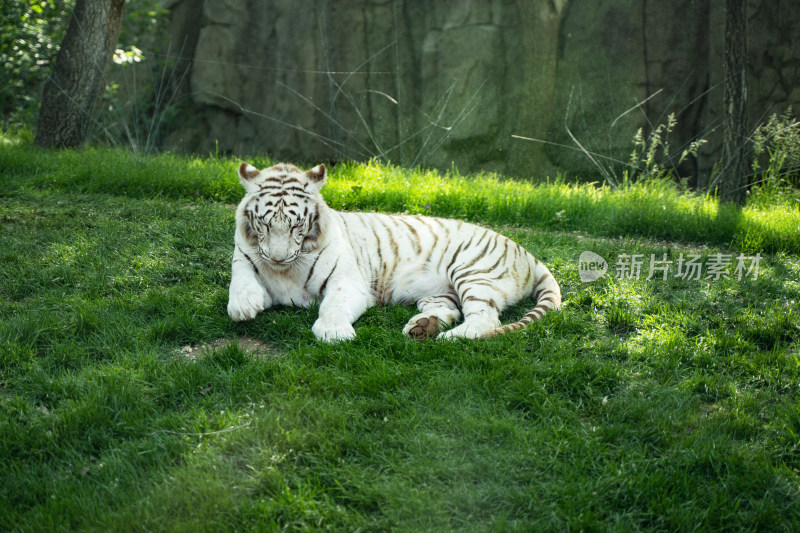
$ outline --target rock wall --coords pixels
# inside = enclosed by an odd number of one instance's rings
[[[375,157],[406,165],[422,165],[466,171],[489,170],[525,178],[552,175],[558,170],[597,176],[596,168],[574,142],[600,155],[599,162],[618,167],[611,159],[627,160],[633,135],[639,127],[650,128],[675,111],[679,121],[671,143],[675,148],[703,136],[711,141],[697,165],[683,169],[689,175],[708,173],[719,151],[724,3],[720,0],[447,0],[424,2],[415,0],[174,0],[171,4],[171,42],[182,43],[183,55],[191,58],[190,75],[181,87],[183,104],[167,135],[167,148],[205,153],[217,150],[242,156],[263,153],[279,159],[312,162],[343,158],[365,159]],[[750,5],[750,107],[753,126],[768,114],[800,102],[800,49],[795,44],[800,31],[800,4],[794,0],[751,0]]]

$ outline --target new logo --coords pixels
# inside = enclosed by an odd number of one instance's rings
[[[579,275],[582,282],[592,282],[604,276],[608,268],[608,264],[604,258],[593,252],[589,251],[583,251],[579,257]]]

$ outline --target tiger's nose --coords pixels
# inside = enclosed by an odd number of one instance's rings
[[[285,257],[280,257],[280,258],[272,256],[270,259],[273,263],[278,264],[288,264],[293,262],[296,256],[290,255]]]

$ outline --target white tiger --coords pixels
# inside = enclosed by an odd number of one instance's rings
[[[326,180],[326,167],[320,164],[305,173],[293,165],[279,164],[260,171],[245,162],[239,168],[239,179],[247,192],[236,210],[236,229],[228,312],[233,321],[248,320],[275,304],[307,307],[319,300],[319,315],[311,330],[318,339],[330,342],[355,338],[353,324],[366,309],[378,303],[416,303],[419,311],[404,327],[403,333],[415,339],[437,335],[444,338],[489,336],[521,328],[561,305],[560,287],[548,269],[519,245],[497,233],[462,221],[418,216],[333,211],[319,193]],[[499,313],[529,294],[537,300],[537,305],[519,321],[501,327]],[[446,329],[463,316],[465,321],[451,329]]]

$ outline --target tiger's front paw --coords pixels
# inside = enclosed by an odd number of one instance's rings
[[[312,331],[317,339],[327,342],[335,342],[345,340],[349,340],[355,338],[355,330],[349,322],[339,322],[318,318],[312,327]]]
[[[232,284],[230,288],[228,305],[227,307],[228,313],[232,320],[237,321],[241,321],[253,319],[257,313],[269,307],[268,295],[260,286]]]

